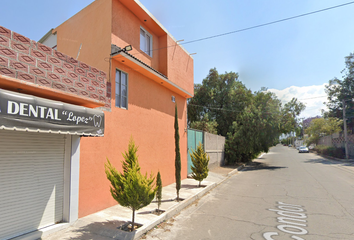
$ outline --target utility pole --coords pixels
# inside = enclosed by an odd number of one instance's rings
[[[344,135],[345,147],[345,151],[346,159],[349,159],[348,146],[347,129],[346,108],[345,100],[342,100],[343,108],[343,115],[344,131]]]

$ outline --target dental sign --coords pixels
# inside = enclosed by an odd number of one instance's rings
[[[48,119],[60,121],[62,120],[58,117],[59,115],[59,110],[54,108],[55,109],[48,107],[50,108],[43,106],[36,106],[29,104],[21,102],[9,101],[7,101],[7,114],[12,115],[26,116],[31,117],[44,119]]]
[[[7,91],[0,89],[0,125],[9,128],[13,128],[39,130],[58,132],[83,135],[104,135],[104,112],[79,106],[45,99],[23,94]]]

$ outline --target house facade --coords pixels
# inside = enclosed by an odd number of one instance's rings
[[[107,73],[107,94],[110,98],[110,108],[105,108],[105,133],[103,137],[97,138],[84,138],[80,141],[79,218],[117,204],[110,194],[110,186],[105,174],[104,166],[108,158],[117,169],[121,170],[122,153],[126,152],[131,136],[139,147],[138,154],[142,173],[155,174],[160,171],[163,185],[168,185],[175,182],[174,165],[175,157],[174,124],[175,104],[178,108],[178,113],[182,170],[182,178],[187,178],[187,99],[192,97],[194,89],[193,74],[193,60],[190,55],[152,15],[138,0],[96,0],[88,6],[59,26],[51,31],[41,42],[69,56],[77,57],[78,61],[84,62]]]
[[[30,233],[31,238],[38,239],[41,235],[38,229],[47,228],[61,222],[70,223],[78,220],[79,206],[80,145],[83,138],[101,138],[105,135],[104,126],[105,122],[104,112],[95,108],[110,109],[110,98],[106,96],[107,86],[107,73],[95,68],[15,32],[0,26],[0,183],[0,239],[8,239]],[[92,81],[86,82],[87,74],[100,83],[96,86]],[[81,84],[85,84],[85,90],[77,86]]]
[[[38,43],[22,35],[0,26],[0,212],[0,240],[21,236],[40,237],[42,232],[72,223],[80,218],[117,204],[110,195],[110,185],[105,175],[104,166],[108,158],[117,169],[121,170],[122,153],[126,151],[131,136],[138,147],[139,162],[143,173],[161,173],[163,185],[168,185],[175,182],[174,169],[175,152],[174,131],[175,104],[178,108],[178,114],[182,171],[182,179],[187,177],[187,99],[193,96],[193,58],[145,8],[138,0],[97,0],[47,34]]]

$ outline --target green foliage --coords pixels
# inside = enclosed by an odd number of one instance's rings
[[[354,102],[349,100],[353,98],[354,94],[354,53],[350,53],[349,56],[345,56],[345,67],[342,71],[343,74],[342,79],[335,78],[331,79],[326,87],[325,91],[326,91],[328,100],[326,105],[329,110],[328,112],[324,112],[324,117],[333,117],[343,119],[343,100],[346,101],[347,110],[354,109]],[[349,130],[354,127],[354,118],[350,117],[347,121]]]
[[[191,128],[195,129],[200,130],[214,134],[217,134],[217,127],[218,125],[216,121],[214,119],[213,121],[209,120],[209,118],[207,112],[203,117],[201,121],[196,121],[191,123],[190,126]]]
[[[157,187],[156,196],[158,204],[158,212],[159,210],[161,205],[162,195],[162,182],[160,172],[158,171],[156,182],[156,189]]]
[[[225,153],[228,164],[231,164],[247,162],[251,160],[256,157],[259,152],[259,149],[257,149],[258,141],[257,141],[260,136],[261,131],[258,131],[258,127],[259,111],[253,106],[245,111],[241,117],[239,122],[234,122],[230,132],[228,133],[227,138],[225,144]]]
[[[307,145],[313,144],[317,144],[317,143],[320,138],[320,137],[324,135],[322,130],[324,125],[325,125],[325,121],[324,118],[318,118],[312,120],[309,127],[306,130],[305,128],[305,133],[309,135],[309,137],[307,141]]]
[[[289,144],[293,144],[296,140],[296,137],[290,136],[281,140],[281,143],[286,145],[287,147]]]
[[[218,134],[226,137],[225,150],[227,163],[232,164],[238,162],[247,162],[263,151],[267,152],[276,140],[277,141],[281,133],[289,133],[297,131],[298,135],[302,135],[298,116],[306,106],[294,98],[283,106],[281,102],[273,93],[269,92],[264,88],[260,91],[253,93],[238,79],[238,74],[233,72],[226,72],[220,75],[215,68],[210,70],[208,76],[203,80],[202,84],[196,84],[194,90],[195,95],[192,99],[188,100],[188,124],[194,128],[204,130],[208,128],[208,123],[212,122],[216,122],[216,129]]]
[[[306,107],[305,105],[297,100],[297,98],[292,98],[291,102],[286,103],[282,109],[281,130],[281,132],[285,134],[293,132],[297,132],[297,136],[301,136],[301,132],[299,127],[301,120],[297,118]]]
[[[107,178],[111,183],[110,191],[113,198],[122,206],[132,209],[132,231],[134,228],[134,223],[135,211],[140,209],[150,204],[153,199],[155,195],[156,190],[154,186],[154,181],[155,179],[152,173],[149,178],[146,173],[144,176],[140,172],[140,167],[138,162],[138,158],[136,154],[138,148],[131,137],[128,148],[128,152],[123,153],[124,161],[122,161],[123,173],[118,172],[115,167],[113,167],[111,163],[107,158],[107,162],[105,165],[105,171]]]
[[[135,167],[137,168],[137,171],[140,171],[140,167],[138,163],[138,158],[137,154],[138,148],[135,144],[132,138],[131,136],[128,147],[128,153],[126,150],[124,154],[122,154],[124,161],[122,161],[122,166],[124,174],[126,174],[127,173],[129,169],[131,169]]]
[[[318,153],[322,155],[324,155],[339,158],[344,159],[345,157],[345,149],[343,148],[338,148],[321,145],[316,145],[318,146],[315,146],[314,150]]]
[[[192,148],[192,152],[190,152],[191,160],[193,164],[192,168],[191,166],[192,172],[192,178],[198,181],[199,181],[199,188],[201,185],[202,180],[206,178],[208,175],[209,170],[208,167],[209,162],[210,158],[209,158],[208,154],[206,154],[201,143],[200,142],[195,151]]]
[[[179,134],[178,119],[178,115],[177,104],[176,102],[175,109],[175,121],[174,125],[175,133],[175,173],[176,187],[177,197],[177,201],[179,201],[179,191],[181,187],[181,163],[180,150],[179,143],[180,139]]]
[[[331,135],[335,133],[339,132],[342,130],[341,126],[343,125],[343,121],[339,119],[331,117],[327,118],[321,118],[313,119],[310,124],[310,125],[305,131],[309,136],[309,140],[308,138],[307,142],[308,145],[313,144],[317,144],[320,138],[321,137],[327,135]]]
[[[267,92],[256,92],[253,96],[252,101],[239,116],[237,121],[234,121],[227,136],[225,147],[225,153],[228,164],[242,163],[247,162],[258,156],[259,153],[264,152],[268,152],[270,147],[279,139],[281,120],[280,102],[273,93]]]
[[[233,72],[223,74],[219,74],[215,68],[210,70],[208,76],[204,79],[202,84],[196,84],[194,90],[195,96],[188,101],[188,119],[189,127],[192,122],[202,121],[203,117],[207,114],[210,121],[217,121],[217,134],[224,136],[226,136],[233,122],[237,120],[239,113],[243,111],[245,106],[251,101],[252,96],[252,92],[245,87],[238,79],[238,74]]]
[[[325,120],[325,125],[323,127],[322,131],[327,135],[333,135],[331,134],[336,133],[342,131],[343,121],[343,120],[336,118],[330,117],[326,119]]]

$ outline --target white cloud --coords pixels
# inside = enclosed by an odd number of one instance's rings
[[[322,103],[327,101],[327,96],[324,90],[326,83],[321,85],[317,85],[300,87],[294,86],[289,87],[282,90],[272,89],[268,89],[268,91],[275,93],[278,98],[284,103],[288,102],[294,97],[298,99],[298,100],[306,105],[306,109],[301,113],[300,117],[306,118],[310,117],[314,117],[321,114],[321,109],[327,110],[326,105]]]

